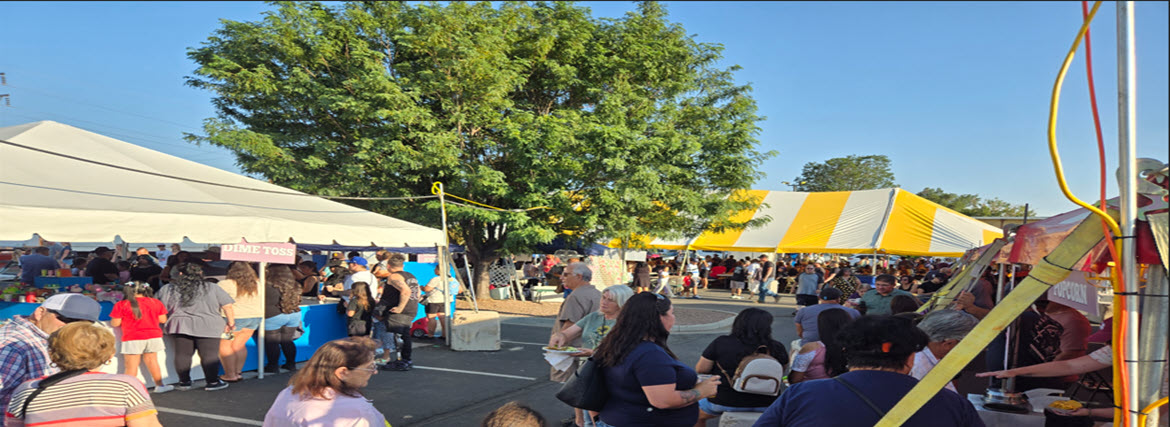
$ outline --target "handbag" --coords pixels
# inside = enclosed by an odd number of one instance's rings
[[[609,396],[605,383],[604,373],[601,366],[593,358],[589,358],[560,389],[556,394],[556,398],[572,407],[598,412],[602,410]]]

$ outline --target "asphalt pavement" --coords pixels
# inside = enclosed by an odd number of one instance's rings
[[[572,410],[553,397],[561,384],[548,381],[549,367],[539,348],[547,343],[551,327],[551,318],[510,318],[501,318],[501,350],[492,352],[454,352],[436,342],[416,340],[414,351],[415,368],[407,372],[381,371],[372,377],[370,384],[363,392],[395,427],[422,426],[476,426],[492,410],[510,401],[519,401],[542,413],[552,426],[559,425],[560,420],[572,416]],[[160,421],[166,426],[221,426],[261,425],[265,414],[280,390],[286,386],[291,374],[270,375],[259,381],[252,372],[244,375],[249,378],[220,391],[206,393],[201,388],[152,396],[160,412]],[[752,306],[765,309],[774,314],[773,335],[779,342],[788,343],[797,338],[791,320],[795,307],[792,295],[784,296],[778,304],[769,297],[766,304],[757,304],[750,300],[731,300],[725,290],[700,291],[707,298],[674,300],[680,306],[736,312]],[[730,326],[717,331],[681,332],[670,335],[669,345],[685,364],[694,364],[705,347],[716,337],[729,332]]]

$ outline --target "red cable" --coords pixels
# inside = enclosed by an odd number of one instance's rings
[[[1100,176],[1100,206],[1103,212],[1107,209],[1106,196],[1106,170],[1105,151],[1101,124],[1097,104],[1092,67],[1091,44],[1089,29],[1086,29],[1085,38],[1085,47],[1087,80],[1099,154]],[[1113,342],[1114,345],[1124,345],[1125,335],[1127,324],[1130,320],[1125,315],[1126,306],[1124,298],[1114,304],[1117,309],[1114,316],[1120,342]],[[1115,266],[1111,273],[1117,274],[1117,283],[1121,283],[1124,289],[1124,284],[1120,266],[1122,262],[1119,258],[1108,228],[1106,222],[1102,218],[1101,223],[1105,231],[1107,247]],[[1122,403],[1126,398],[1129,385],[1126,380],[1128,367],[1124,362],[1119,367],[1119,377],[1121,381],[1117,391],[1122,394]],[[1082,11],[1084,19],[1088,19],[1089,9],[1087,1],[1082,0]],[[1128,417],[1123,415],[1120,423],[1123,427],[1128,425]],[[1124,355],[1124,346],[1120,351]]]
[[[1086,28],[1085,39],[1085,60],[1089,93],[1094,124],[1099,153],[1100,175],[1100,195],[1101,209],[1106,210],[1106,170],[1105,151],[1102,130],[1095,92],[1095,88],[1093,75],[1090,32]],[[1087,1],[1082,1],[1083,18],[1088,19],[1089,8]]]

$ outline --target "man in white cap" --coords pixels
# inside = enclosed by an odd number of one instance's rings
[[[94,299],[78,294],[58,294],[50,297],[29,316],[17,315],[0,327],[0,412],[6,411],[12,393],[22,382],[56,373],[58,369],[51,366],[47,339],[49,335],[69,323],[80,321],[97,322],[102,308]]]

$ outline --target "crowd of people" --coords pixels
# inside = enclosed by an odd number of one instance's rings
[[[757,425],[872,425],[952,350],[993,306],[992,270],[958,293],[955,304],[918,315],[919,304],[951,279],[948,264],[903,261],[893,268],[854,267],[845,262],[777,261],[762,256],[755,259],[700,258],[686,263],[661,259],[635,265],[630,286],[594,287],[592,269],[582,261],[546,267],[568,294],[554,320],[548,346],[578,348],[568,370],[550,369],[551,381],[569,380],[585,357],[600,365],[609,398],[599,412],[576,408],[564,425],[609,427],[630,425],[701,426],[727,412],[762,412]],[[357,253],[329,260],[323,269],[310,259],[295,266],[269,265],[263,284],[251,263],[231,262],[224,280],[206,281],[202,263],[177,251],[163,263],[141,253],[130,269],[155,266],[163,285],[157,288],[148,281],[129,280],[122,288],[127,297],[111,311],[111,326],[122,330],[123,374],[84,375],[114,357],[114,339],[109,330],[95,325],[100,308],[91,298],[74,294],[54,295],[27,317],[18,316],[0,328],[0,405],[10,425],[68,422],[86,414],[99,414],[113,425],[159,425],[146,385],[137,379],[139,364],[145,364],[155,393],[191,389],[191,357],[198,351],[207,391],[220,390],[240,380],[247,344],[264,318],[266,372],[294,371],[288,387],[279,393],[265,417],[265,425],[385,425],[387,419],[360,392],[379,370],[409,371],[413,365],[410,328],[421,304],[427,315],[427,336],[440,331],[444,308],[459,288],[438,278],[424,285],[403,269],[405,256],[380,250],[373,265]],[[1091,329],[1086,318],[1074,309],[1041,298],[1021,316],[1015,369],[1002,367],[1003,335],[988,350],[986,378],[1018,377],[1017,390],[1068,385],[1073,375],[1110,366],[1107,349],[1087,352]],[[762,304],[767,296],[780,297],[779,282],[790,278],[798,306],[792,324],[799,339],[787,345],[773,339],[773,314],[757,307],[740,310],[727,334],[713,339],[693,364],[681,361],[668,342],[675,319],[670,285],[648,281],[652,268],[662,278],[683,273],[691,296],[725,278],[737,297],[747,288]],[[300,334],[300,298],[338,297],[350,337],[325,343],[298,369],[294,341]],[[979,416],[951,381],[903,425],[982,426]],[[543,416],[520,402],[510,402],[483,419],[483,425],[548,425]],[[172,338],[178,384],[163,385],[158,360],[165,334]],[[91,399],[55,400],[51,397],[81,388],[96,390]],[[114,262],[104,250],[94,258]],[[1102,415],[1086,409],[1076,415]],[[858,408],[842,417],[841,408]]]
[[[327,261],[320,270],[311,258],[294,265],[268,264],[262,284],[254,263],[230,262],[221,281],[209,278],[204,270],[220,263],[214,248],[199,258],[173,244],[171,252],[161,245],[155,254],[141,248],[128,258],[106,247],[97,247],[89,257],[75,257],[72,262],[53,258],[44,245],[19,258],[30,282],[42,263],[48,269],[68,263],[82,266],[77,275],[92,277],[95,284],[119,287],[125,298],[113,305],[109,326],[121,332],[122,374],[77,375],[109,363],[116,353],[113,331],[96,324],[102,307],[91,297],[67,292],[51,296],[28,316],[17,316],[0,326],[0,412],[8,408],[6,425],[36,425],[74,422],[86,413],[101,414],[102,421],[84,425],[158,425],[147,387],[138,377],[138,368],[144,364],[153,394],[193,388],[191,373],[193,356],[198,353],[206,391],[224,390],[231,383],[241,381],[248,341],[264,322],[266,372],[297,371],[293,381],[302,383],[278,399],[354,396],[361,365],[374,362],[373,369],[405,371],[411,369],[411,327],[421,302],[427,314],[426,338],[435,336],[445,325],[446,304],[459,289],[454,280],[446,285],[437,277],[423,287],[405,268],[406,256],[378,250],[373,268],[356,252]],[[304,331],[301,324],[302,297],[340,298],[339,314],[346,316],[350,343],[334,342],[318,351],[308,367],[338,362],[338,354],[345,353],[349,372],[322,386],[309,384],[327,374],[315,369],[301,376],[294,342]],[[179,382],[165,385],[158,354],[167,350],[163,336],[168,336],[174,348],[171,360]],[[76,392],[80,386],[102,390],[91,399],[73,399],[66,403],[47,397]],[[117,389],[121,400],[113,401],[104,391]],[[353,352],[369,350],[369,359]],[[370,418],[370,414],[356,411],[354,416]]]

